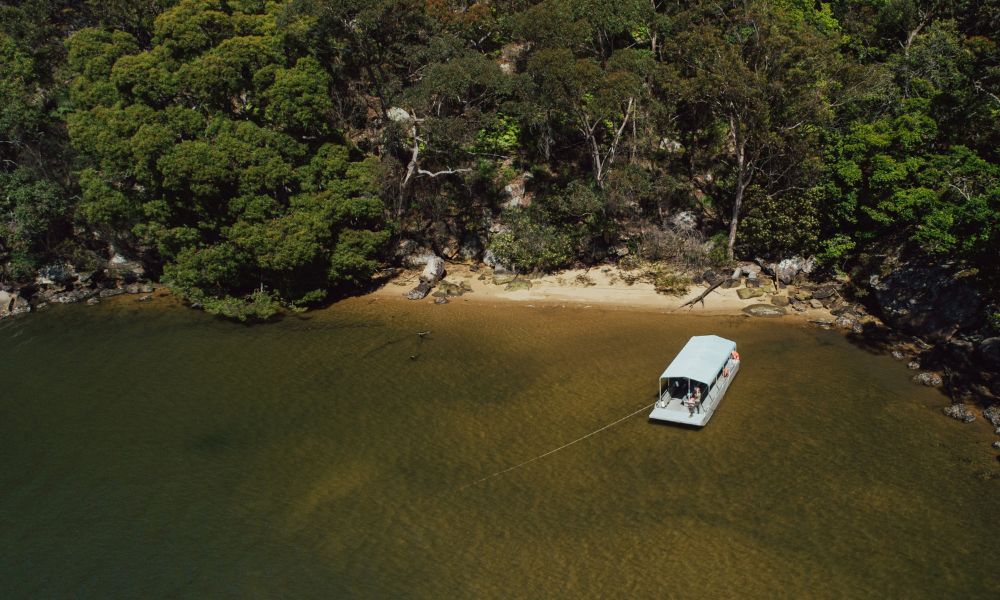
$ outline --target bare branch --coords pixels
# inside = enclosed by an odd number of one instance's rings
[[[456,174],[466,172],[470,172],[473,170],[470,168],[466,168],[454,169],[448,168],[448,169],[436,172],[432,172],[424,169],[417,169],[418,176],[422,176],[437,177],[443,175]]]

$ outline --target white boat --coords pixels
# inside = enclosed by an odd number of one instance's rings
[[[703,427],[715,413],[731,382],[735,377],[740,367],[740,359],[735,342],[713,335],[692,337],[660,376],[658,399],[648,417],[653,420],[672,422]],[[700,402],[693,401],[692,396],[699,387]]]

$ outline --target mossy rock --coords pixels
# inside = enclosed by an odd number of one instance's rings
[[[765,317],[778,317],[786,314],[786,310],[782,307],[775,306],[764,304],[753,304],[743,309],[743,312],[752,316]]]
[[[446,280],[442,280],[438,285],[438,290],[432,295],[437,297],[448,296],[454,297],[463,295],[464,293],[471,292],[471,286],[469,286],[467,282],[462,282],[460,285]]]
[[[516,279],[511,281],[506,285],[505,290],[508,291],[531,290],[532,285],[531,281],[527,280],[518,280]]]
[[[771,302],[774,306],[781,307],[789,306],[790,302],[788,296],[784,295],[776,295],[771,298]]]
[[[763,296],[765,292],[760,288],[740,288],[737,293],[740,299],[746,300],[747,299]]]
[[[510,274],[504,274],[500,275],[493,275],[493,285],[507,285],[511,283],[516,279],[516,275]]]

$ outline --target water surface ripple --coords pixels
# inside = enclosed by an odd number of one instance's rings
[[[908,384],[906,368],[890,358],[871,354],[834,333],[778,322],[591,309],[456,302],[444,307],[361,298],[267,326],[238,326],[178,307],[62,307],[0,327],[0,594],[5,598],[209,597],[213,598],[716,597],[993,598],[1000,592],[1000,573],[995,568],[1000,482],[980,476],[999,469],[988,450],[989,433],[940,418],[941,394]],[[640,415],[538,461],[466,488],[469,483],[562,445],[652,402],[658,373],[691,335],[714,333],[737,340],[745,363],[716,417],[701,431],[653,424]]]

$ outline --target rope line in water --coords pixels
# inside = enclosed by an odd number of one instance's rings
[[[528,464],[541,459],[586,439],[620,423],[654,406],[655,402],[639,409],[617,420],[587,434],[563,445],[544,453],[512,466],[486,476],[458,488],[457,491],[461,491],[524,466]]]

